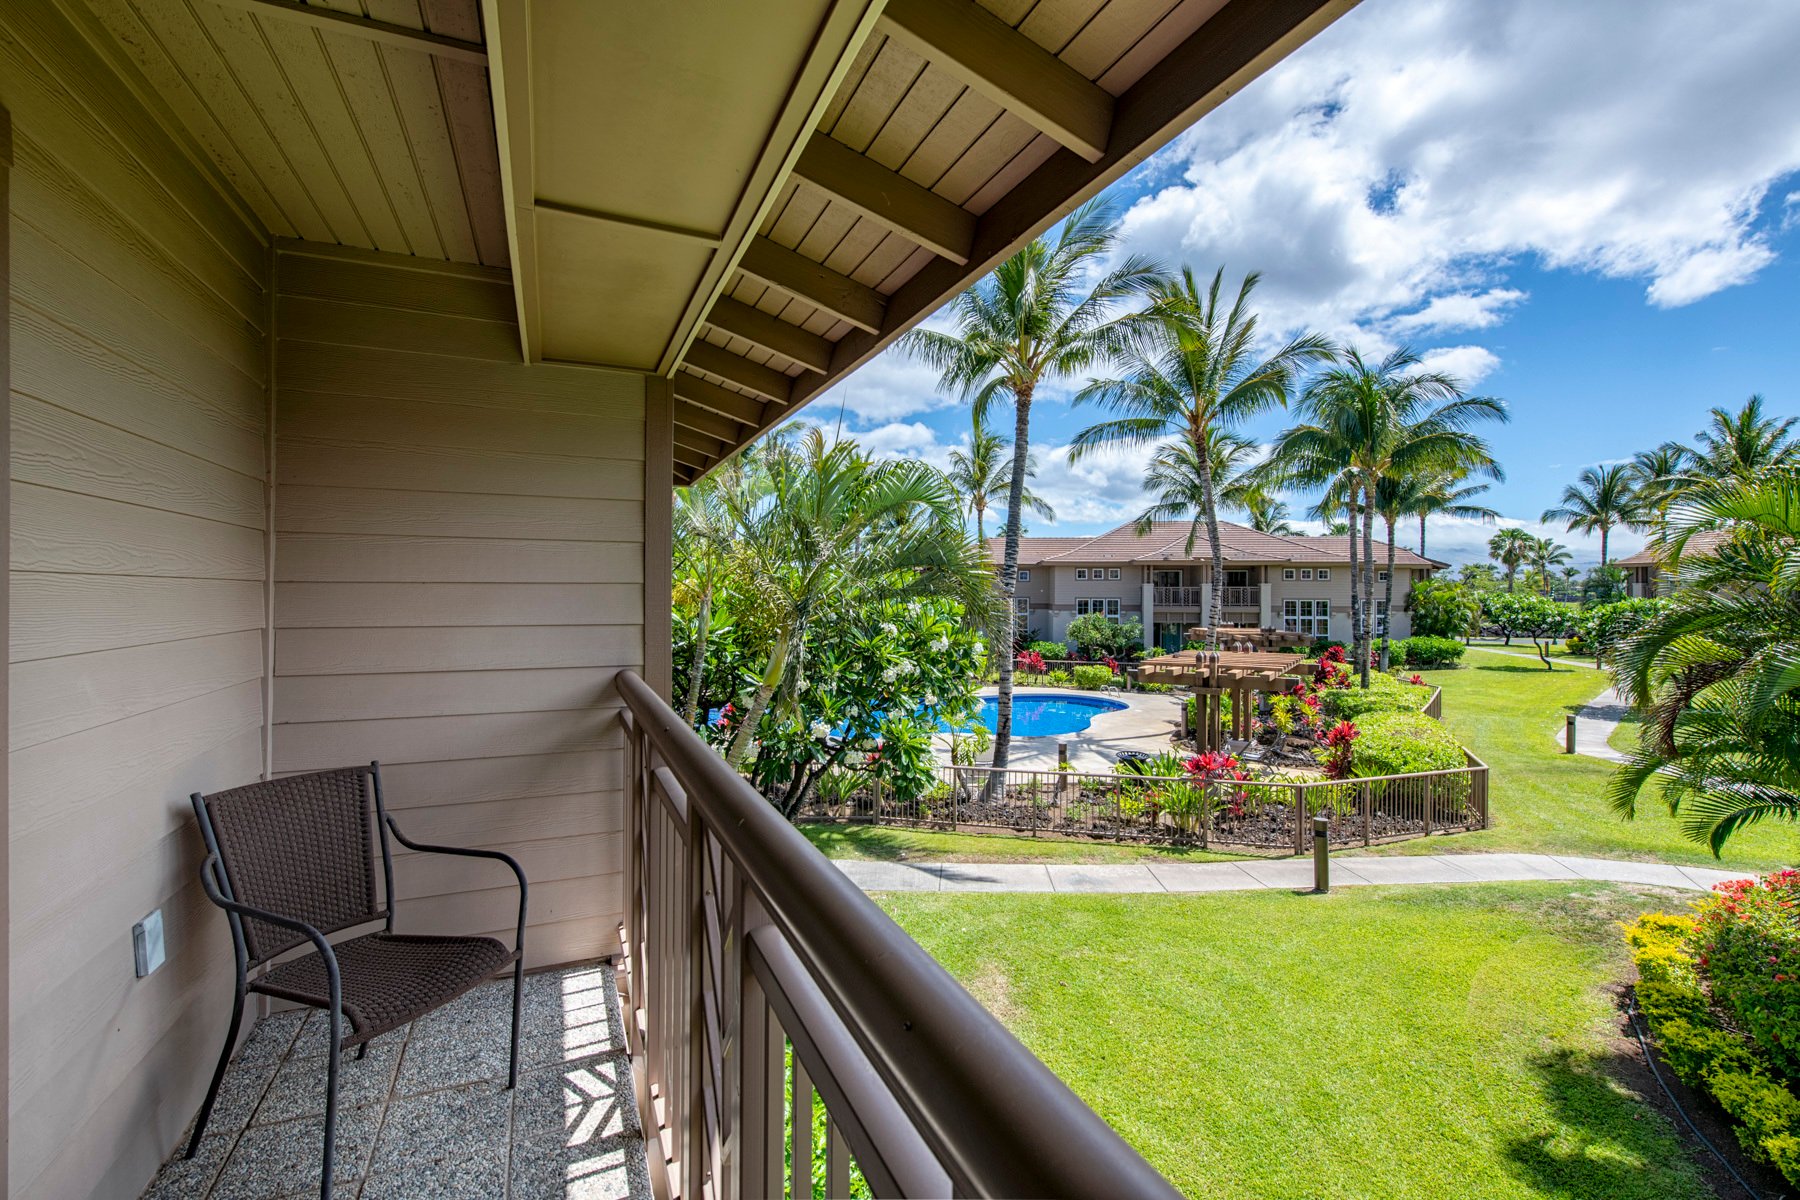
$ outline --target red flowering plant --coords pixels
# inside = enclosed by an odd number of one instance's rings
[[[1115,676],[1120,674],[1119,664],[1116,658],[1108,656],[1102,660],[1108,668]]]
[[[1200,784],[1207,785],[1225,782],[1239,782],[1248,780],[1249,776],[1242,768],[1239,760],[1234,755],[1214,751],[1190,757],[1184,763],[1185,770]],[[1242,817],[1244,804],[1248,797],[1247,788],[1221,789],[1227,810],[1232,817]]]
[[[1348,720],[1341,720],[1326,732],[1322,741],[1328,752],[1322,766],[1325,775],[1331,779],[1346,779],[1352,775],[1352,744],[1360,734],[1356,726]]]
[[[1016,659],[1016,666],[1018,670],[1034,674],[1043,675],[1048,673],[1045,661],[1041,653],[1030,649],[1019,652]]]
[[[1343,648],[1337,646],[1329,646],[1320,656],[1316,665],[1312,682],[1314,687],[1350,687],[1350,673]]]
[[[1790,1079],[1800,1077],[1800,871],[1782,870],[1761,878],[1731,881],[1714,886],[1715,895],[1698,904],[1699,920],[1691,941],[1700,971],[1715,1004],[1744,1029]]]
[[[1406,680],[1409,684],[1417,686],[1423,686],[1425,682],[1420,674],[1414,673]]]

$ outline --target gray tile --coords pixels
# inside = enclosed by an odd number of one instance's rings
[[[389,1108],[361,1196],[368,1198],[486,1198],[504,1195],[513,1094],[489,1083],[394,1100]]]
[[[296,1037],[289,1058],[324,1058],[328,1048],[329,1019],[322,1010],[307,1010],[305,1022]],[[371,1056],[378,1047],[403,1044],[408,1035],[408,1026],[403,1026],[380,1035],[369,1042]],[[341,1034],[346,1037],[350,1032],[349,1020],[345,1018],[341,1027]],[[352,1047],[350,1053],[354,1054],[356,1048]]]
[[[942,882],[937,872],[928,867],[895,862],[840,860],[836,864],[844,875],[864,891],[938,891]]]
[[[522,1080],[515,1104],[511,1181],[514,1197],[558,1197],[597,1200],[649,1195],[649,1182],[643,1142],[638,1135],[628,1060],[621,1051],[551,1071],[540,1071]]]
[[[324,1112],[327,1078],[326,1057],[293,1058],[282,1066],[252,1118],[253,1125],[261,1125],[319,1115]],[[401,1044],[393,1039],[371,1043],[367,1057],[359,1061],[354,1049],[342,1053],[339,1071],[339,1109],[386,1101],[392,1086],[395,1069],[401,1056]]]
[[[184,1138],[174,1157],[162,1167],[140,1200],[183,1200],[204,1194],[226,1161],[238,1137],[235,1131],[230,1133],[210,1134],[203,1138],[195,1159],[185,1159],[186,1142]]]
[[[1053,886],[1057,892],[1094,893],[1160,893],[1165,889],[1154,873],[1146,865],[1126,864],[1083,866],[1051,864],[1046,868]]]
[[[212,1193],[213,1200],[261,1200],[294,1193],[297,1180],[316,1190],[322,1163],[323,1119],[314,1117],[280,1124],[254,1127],[246,1131],[240,1138]],[[338,1113],[333,1178],[340,1183],[360,1178],[365,1171],[383,1110],[379,1104],[343,1110]]]
[[[1041,864],[981,864],[954,863],[942,865],[939,870],[942,881],[941,890],[955,892],[1050,892],[1054,890],[1046,867]]]
[[[1165,890],[1172,892],[1202,892],[1256,889],[1263,886],[1237,862],[1210,863],[1149,863],[1148,868]]]

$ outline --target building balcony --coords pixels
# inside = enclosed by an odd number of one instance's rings
[[[1154,589],[1153,602],[1158,609],[1185,609],[1200,610],[1206,602],[1205,598],[1209,589],[1203,586],[1188,587],[1159,587]],[[1260,586],[1229,586],[1221,589],[1221,607],[1226,610],[1260,610]]]

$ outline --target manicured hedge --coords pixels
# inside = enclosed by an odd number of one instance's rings
[[[1075,665],[1072,670],[1074,686],[1083,690],[1097,690],[1115,682],[1115,678],[1111,669],[1103,664]]]
[[[1383,712],[1417,713],[1429,699],[1431,689],[1403,683],[1391,675],[1371,672],[1369,689],[1363,689],[1356,683],[1346,688],[1326,688],[1320,694],[1328,716],[1337,720],[1352,720],[1361,725],[1364,715]]]
[[[1351,774],[1358,778],[1463,768],[1468,764],[1462,747],[1438,722],[1416,711],[1416,705],[1414,711],[1372,711],[1356,721],[1358,736],[1352,744]],[[1424,691],[1413,687],[1410,691]]]
[[[1431,668],[1452,666],[1459,662],[1466,651],[1463,643],[1453,638],[1415,636],[1394,644],[1390,658],[1394,666],[1404,665],[1416,668]]]
[[[1791,871],[1770,878],[1776,886],[1735,887],[1701,904],[1701,918],[1651,912],[1624,929],[1639,975],[1637,1002],[1671,1069],[1688,1085],[1708,1092],[1736,1124],[1737,1140],[1751,1158],[1773,1164],[1789,1182],[1800,1186],[1800,1106],[1782,1069],[1786,1055],[1770,1053],[1778,1043],[1765,1042],[1746,1021],[1743,1033],[1729,1027],[1718,1011],[1722,1007],[1742,1021],[1746,978],[1786,983],[1780,948],[1755,966],[1749,947],[1758,935],[1745,935],[1745,947],[1728,947],[1725,965],[1717,958],[1720,930],[1728,926],[1756,926],[1758,919],[1742,920],[1744,892],[1765,891],[1768,906],[1783,913],[1782,898],[1794,890]],[[1783,1036],[1780,1024],[1762,1026],[1766,1036]],[[1765,990],[1758,984],[1747,991],[1760,997]]]

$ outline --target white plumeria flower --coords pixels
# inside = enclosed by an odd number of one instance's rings
[[[823,740],[829,736],[830,732],[830,726],[822,720],[815,720],[810,727],[810,732],[812,737],[819,740]]]
[[[924,706],[929,707],[935,707],[938,703],[938,699],[934,693],[927,692],[922,699]]]
[[[931,641],[930,648],[933,652],[943,652],[948,650],[949,646],[949,640],[944,637],[940,637]]]
[[[796,694],[804,694],[810,686],[806,680],[802,679],[796,682],[795,688]]]
[[[881,631],[886,635],[890,637],[897,636],[898,630],[896,626],[890,622],[883,622],[880,627]]]

